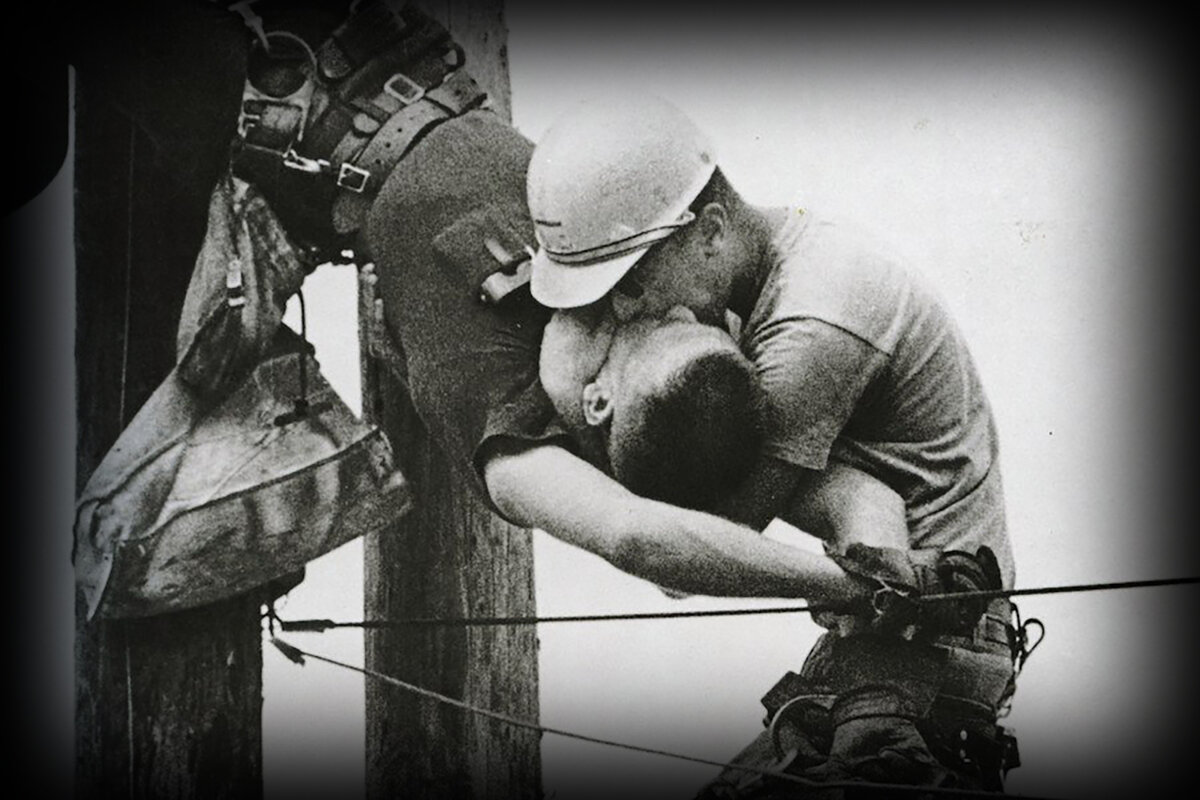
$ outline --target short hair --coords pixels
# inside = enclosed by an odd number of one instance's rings
[[[758,456],[763,440],[763,412],[761,392],[753,365],[736,349],[710,352],[685,364],[668,379],[661,390],[643,399],[638,417],[616,440],[610,442],[610,454],[615,478],[637,495],[707,512],[742,484]]]
[[[740,202],[740,196],[719,167],[717,167],[701,190],[688,206],[688,210],[697,215],[708,203],[715,202],[727,205],[732,201]]]

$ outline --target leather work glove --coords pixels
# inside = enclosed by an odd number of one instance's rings
[[[964,551],[904,550],[851,543],[843,550],[829,549],[828,554],[843,569],[877,587],[871,602],[856,615],[871,631],[911,639],[919,632],[931,637],[942,633],[964,635],[972,632],[987,609],[990,598],[975,598],[921,602],[921,598],[934,595],[996,590],[1002,588],[998,563],[991,549],[983,546],[973,555]]]

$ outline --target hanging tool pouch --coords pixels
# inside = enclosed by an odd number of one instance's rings
[[[235,175],[261,188],[290,231],[306,231],[316,246],[344,243],[362,225],[367,209],[390,172],[424,135],[441,123],[484,104],[488,96],[463,68],[464,53],[439,23],[409,5],[398,11],[382,0],[365,0],[323,43],[313,48],[288,32],[268,30],[251,55],[238,134],[233,143],[232,161]]]
[[[241,594],[295,573],[311,560],[356,537],[377,530],[406,512],[411,503],[409,487],[393,465],[393,453],[381,430],[357,418],[322,377],[309,345],[281,322],[286,299],[298,289],[305,269],[267,204],[241,181],[219,181],[211,200],[205,241],[197,260],[179,326],[177,365],[117,438],[85,486],[76,504],[73,563],[88,617],[138,617],[185,609]]]

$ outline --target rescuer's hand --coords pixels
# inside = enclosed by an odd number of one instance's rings
[[[935,568],[944,594],[969,593],[995,591],[1003,588],[999,564],[992,550],[981,546],[974,556],[963,551],[945,551],[939,557]],[[940,626],[950,633],[968,634],[975,628],[987,610],[991,597],[966,597],[957,600],[926,603],[922,614],[936,617]]]
[[[931,637],[942,633],[967,634],[973,630],[986,610],[989,601],[986,597],[922,602],[921,598],[936,595],[985,591],[1001,588],[1000,573],[995,557],[989,548],[983,547],[974,555],[962,551],[904,550],[851,543],[842,550],[829,549],[829,556],[849,573],[866,581],[875,588],[872,600],[860,608],[852,610],[849,620],[842,614],[816,619],[819,623],[843,633],[858,632],[864,628],[873,632],[912,638],[919,634]]]

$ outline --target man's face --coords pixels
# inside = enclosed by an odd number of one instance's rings
[[[581,399],[584,387],[593,382],[607,360],[610,347],[619,325],[606,297],[590,306],[556,311],[544,329],[539,360],[539,377],[543,387],[559,415],[573,431],[584,431],[587,427]]]
[[[723,330],[697,322],[694,315],[681,307],[675,307],[664,317],[640,317],[621,326],[614,337],[607,360],[595,382],[584,390],[585,414],[590,425],[608,425],[608,438],[614,445],[636,435],[643,423],[646,401],[663,395],[669,382],[691,362],[704,356],[723,351],[740,352],[731,337]]]
[[[545,329],[539,366],[542,385],[567,425],[577,431],[593,426],[636,424],[638,404],[656,393],[673,374],[692,359],[719,350],[737,351],[737,345],[724,330],[699,323],[687,309],[676,306],[657,316],[641,316],[620,324],[611,305],[603,300],[593,306],[557,312]]]
[[[700,322],[717,325],[723,320],[724,310],[715,290],[712,271],[716,264],[701,252],[697,225],[693,222],[650,248],[615,286],[610,295],[613,313],[619,321],[624,322],[643,316],[663,317],[673,308],[681,306],[690,310]]]

